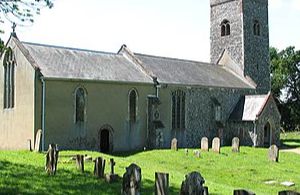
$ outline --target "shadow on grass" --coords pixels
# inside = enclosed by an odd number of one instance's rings
[[[284,139],[280,141],[282,142],[282,144],[281,148],[285,149],[289,149],[296,148],[300,147],[300,139]]]
[[[75,170],[73,171],[60,168],[58,163],[58,170],[56,176],[48,176],[42,166],[35,167],[35,166],[19,164],[6,161],[0,161],[0,194],[111,194],[120,194],[122,182],[122,179],[120,179],[115,183],[110,184],[106,183],[103,179],[99,179],[95,178],[91,172],[80,173]],[[154,181],[146,179],[142,179],[142,185],[141,194],[154,194]],[[170,186],[170,194],[178,194],[179,190]]]

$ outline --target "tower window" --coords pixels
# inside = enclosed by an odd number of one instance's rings
[[[174,92],[172,92],[172,129],[185,129],[185,92],[181,91],[182,90],[178,90]]]
[[[253,26],[253,31],[254,35],[259,36],[260,36],[260,25],[258,21],[256,20],[255,19]]]
[[[4,60],[3,62],[4,72],[3,70],[4,76],[4,109],[14,108],[14,102],[15,84],[15,77],[14,79],[15,73],[15,67],[16,63],[14,55],[11,49],[9,48],[5,54]]]
[[[223,20],[223,22],[221,24],[221,36],[226,36],[230,35],[230,29],[231,31],[230,26],[230,22],[227,20]]]

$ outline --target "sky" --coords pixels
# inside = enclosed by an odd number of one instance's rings
[[[117,53],[122,44],[126,44],[131,51],[139,53],[195,60],[208,62],[210,53],[210,9],[209,0],[55,0],[53,9],[43,9],[40,16],[35,17],[35,21],[32,25],[24,27],[17,26],[16,31],[18,38],[22,41],[86,49],[111,52]],[[269,17],[270,45],[281,50],[289,46],[294,46],[300,50],[300,0],[269,0]],[[11,31],[11,24],[8,21],[0,26],[5,30],[5,34],[0,35],[3,40],[7,40]]]

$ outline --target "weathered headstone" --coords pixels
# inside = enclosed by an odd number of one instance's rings
[[[111,183],[117,181],[118,177],[118,175],[114,173],[114,167],[116,163],[115,162],[113,158],[111,158],[110,161],[111,172],[110,173],[105,175],[105,178],[108,183]]]
[[[176,138],[173,138],[171,142],[171,149],[177,151],[178,150],[177,145],[178,142]]]
[[[45,168],[46,172],[50,175],[55,175],[56,173],[57,168],[58,156],[59,153],[57,145],[53,144],[49,144],[49,146],[48,150],[46,154],[46,163]]]
[[[193,153],[195,157],[200,158],[200,151],[198,150],[194,150]]]
[[[77,169],[81,171],[82,172],[84,172],[84,155],[77,154],[76,157],[76,163]]]
[[[268,158],[269,160],[274,162],[278,162],[279,154],[279,150],[277,146],[275,145],[271,145],[269,148],[268,154]]]
[[[204,186],[204,190],[203,195],[209,195],[208,188],[207,186]]]
[[[300,195],[300,193],[299,192],[291,191],[281,191],[277,193],[279,194],[277,195]]]
[[[140,195],[141,183],[142,176],[141,173],[141,168],[137,165],[133,163],[128,167],[127,166],[126,171],[123,176],[123,179],[121,193],[123,195]]]
[[[233,195],[254,195],[256,194],[252,192],[247,190],[241,189],[236,189],[238,190],[234,190]]]
[[[37,152],[41,151],[41,149],[40,144],[41,146],[42,131],[43,130],[39,129],[36,134],[35,145],[34,146],[34,150]]]
[[[104,177],[105,163],[105,159],[101,158],[102,157],[97,157],[95,160],[94,171],[94,175],[98,177],[98,178],[102,178]]]
[[[240,143],[238,142],[240,142],[238,137],[234,137],[232,140],[232,152],[236,152],[236,153],[240,152]]]
[[[155,195],[168,195],[169,193],[169,174],[167,173],[163,173],[155,172]]]
[[[32,151],[32,148],[31,139],[29,139],[27,140],[28,146],[29,151]]]
[[[220,139],[217,137],[215,137],[212,142],[212,151],[218,153],[220,153]]]
[[[185,155],[188,155],[188,150],[189,149],[185,148]]]
[[[180,195],[204,195],[205,190],[203,185],[205,182],[204,178],[203,178],[199,172],[192,172],[185,176],[186,177],[185,181],[183,181],[181,186]]]
[[[209,151],[208,138],[207,137],[203,137],[201,140],[201,150],[204,151]]]

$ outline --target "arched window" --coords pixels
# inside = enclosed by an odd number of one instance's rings
[[[220,120],[221,122],[221,116],[222,118],[221,113],[221,105],[217,99],[215,98],[211,98],[211,99],[213,103],[213,104],[214,120],[219,122]]]
[[[221,24],[221,36],[226,36],[230,35],[230,30],[231,32],[230,26],[230,22],[227,20],[223,20]]]
[[[11,49],[9,48],[6,52],[4,58],[3,65],[4,69],[3,74],[4,72],[4,107],[5,109],[12,108],[14,107],[15,101],[14,103],[15,85],[15,66],[16,64],[15,57]]]
[[[255,20],[253,26],[253,31],[254,35],[259,36],[260,36],[260,25],[258,20]]]
[[[129,93],[129,118],[130,122],[134,123],[135,121],[136,123],[137,113],[137,93],[135,89],[132,89]]]
[[[178,90],[173,92],[172,93],[172,129],[185,129],[185,98],[186,100],[185,92],[181,91],[182,90]]]
[[[85,117],[86,101],[86,95],[85,90],[81,87],[80,87],[76,89],[75,94],[75,123],[85,122]]]

